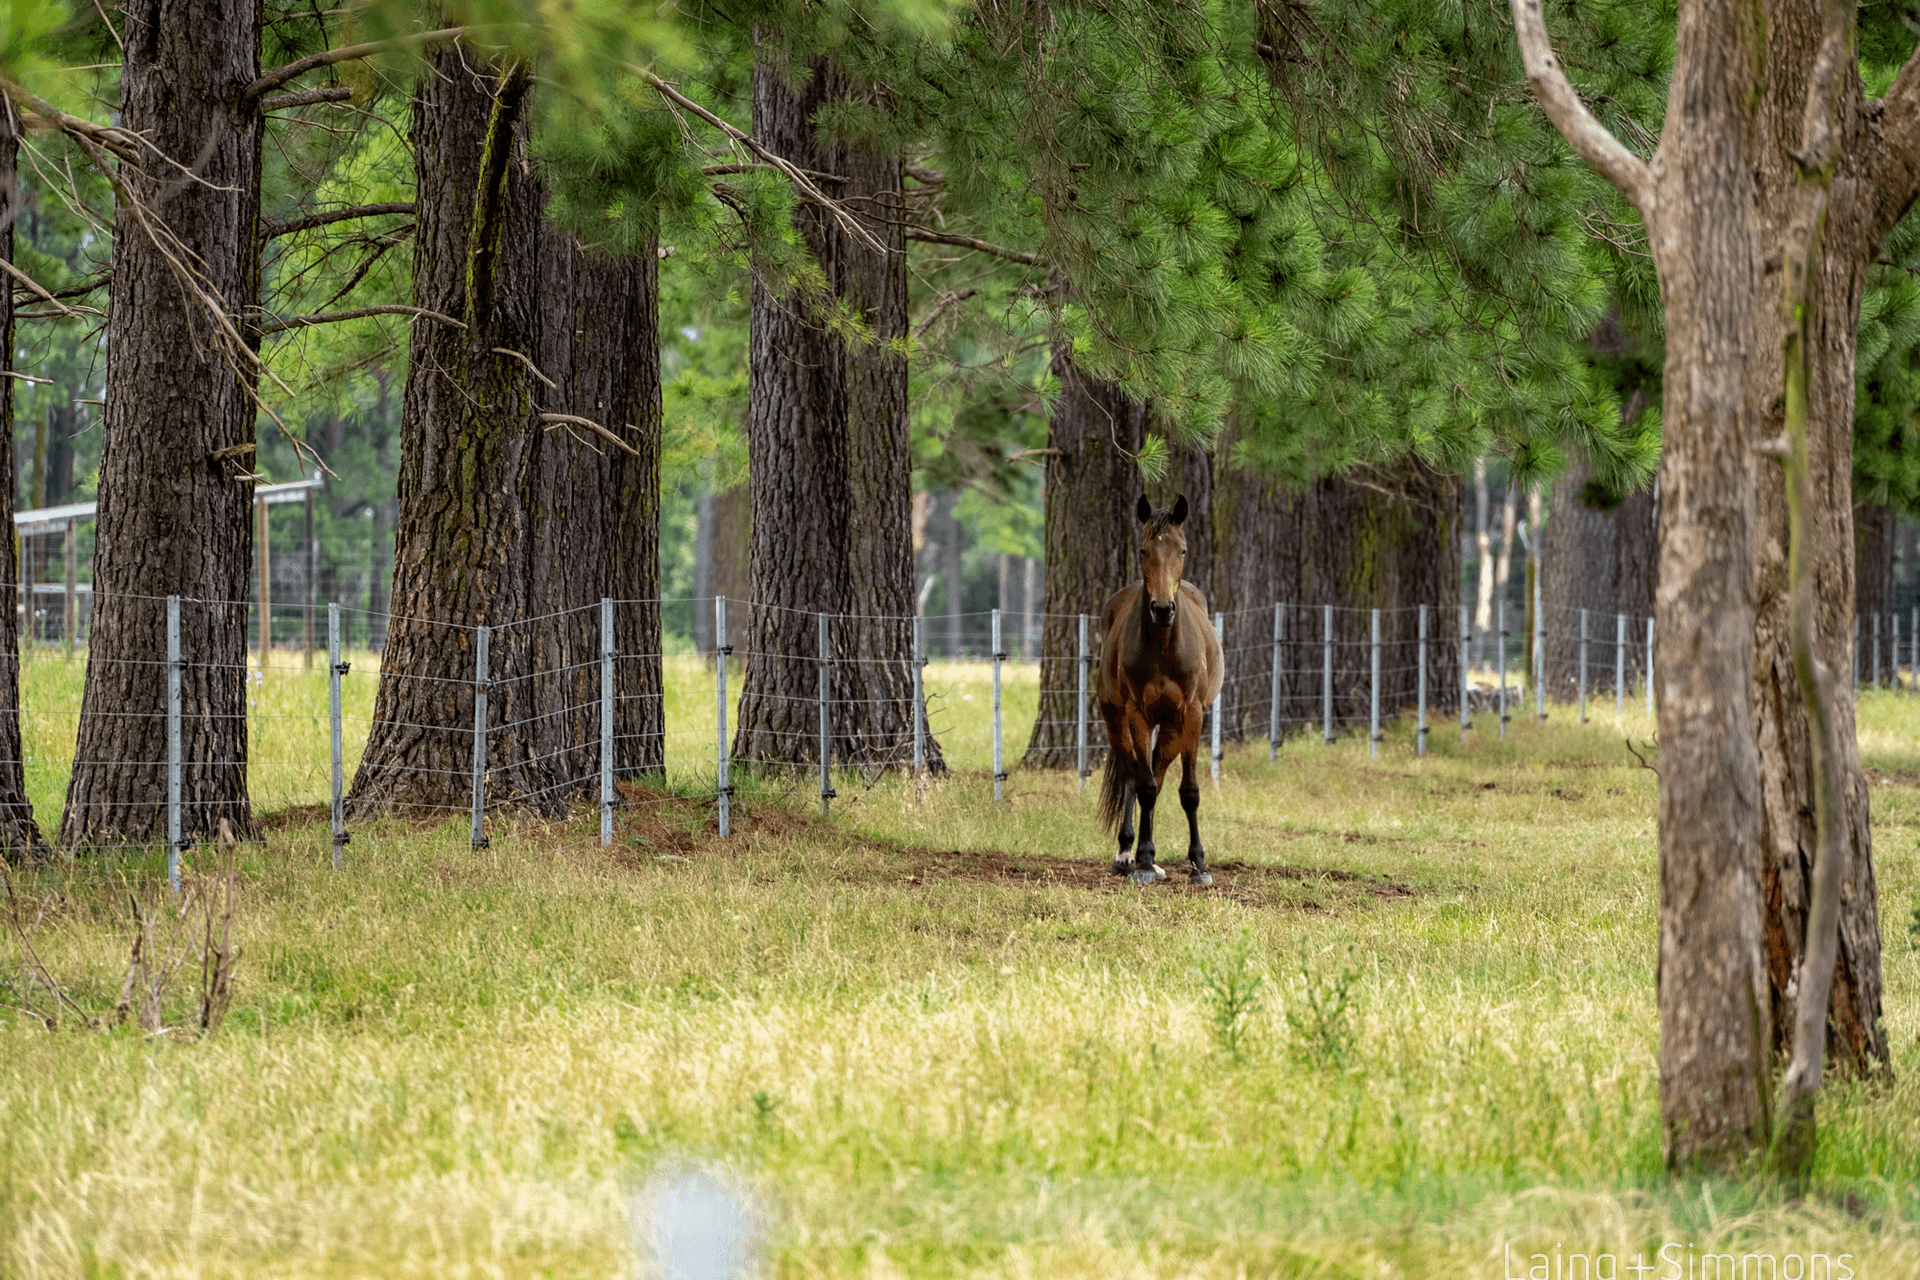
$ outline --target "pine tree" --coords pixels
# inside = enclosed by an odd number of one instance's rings
[[[109,312],[105,427],[96,533],[92,630],[78,737],[60,839],[67,845],[151,839],[163,833],[166,747],[166,619],[163,596],[189,597],[181,616],[184,772],[183,837],[217,836],[222,820],[242,839],[257,831],[248,796],[245,694],[248,576],[252,540],[249,456],[253,445],[256,336],[233,319],[238,304],[258,297],[260,112],[246,92],[259,75],[259,6],[230,0],[144,0],[123,10],[132,38],[121,71],[120,126],[145,138],[151,156],[120,171],[113,249],[114,305]],[[179,182],[169,164],[189,158],[199,181]]]
[[[18,614],[11,607],[0,609],[0,702],[0,785],[0,856],[11,862],[44,855],[46,849],[25,791],[23,747],[18,709],[20,684]],[[14,259],[15,229],[21,194],[15,168],[18,144],[16,117],[11,105],[0,100],[0,259],[10,266]],[[14,379],[12,373],[14,345],[14,312],[12,278],[0,292],[0,339],[6,344],[0,355],[0,475],[13,476]],[[18,555],[9,555],[0,572],[0,594],[11,600],[17,593]],[[15,493],[10,482],[0,494],[0,527],[11,528]]]

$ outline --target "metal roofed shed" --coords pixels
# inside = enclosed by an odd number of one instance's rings
[[[91,585],[77,582],[77,525],[97,518],[97,501],[18,511],[12,517],[19,542],[18,602],[24,639],[36,637],[37,601],[53,596],[62,600],[62,643],[69,657],[82,624],[79,605],[83,598],[91,603]],[[254,487],[255,522],[255,547],[259,601],[259,646],[263,655],[271,648],[270,543],[266,514],[269,507],[299,502],[306,505],[305,537],[308,561],[305,590],[303,639],[307,665],[311,665],[314,648],[314,591],[317,578],[318,545],[314,537],[313,502],[315,494],[325,490],[325,480],[317,475],[303,480]],[[65,533],[65,583],[28,582],[29,540],[56,533]]]

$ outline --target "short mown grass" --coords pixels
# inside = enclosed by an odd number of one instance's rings
[[[1233,747],[1201,813],[1218,883],[1200,892],[1182,883],[1183,823],[1170,805],[1160,847],[1175,879],[1142,891],[1104,874],[1112,849],[1071,777],[1013,770],[1004,804],[992,803],[985,667],[930,668],[953,777],[925,786],[847,776],[824,822],[810,779],[741,777],[731,841],[711,824],[713,689],[697,658],[670,665],[670,787],[622,813],[614,847],[602,851],[590,810],[570,824],[496,825],[490,848],[471,850],[463,824],[364,826],[334,875],[326,831],[291,808],[325,800],[325,774],[254,772],[263,808],[291,809],[244,858],[238,993],[228,1024],[206,1041],[61,1029],[0,1013],[0,1271],[25,1276],[616,1276],[630,1272],[628,1201],[654,1169],[693,1161],[725,1167],[768,1205],[770,1272],[784,1276],[1506,1276],[1536,1253],[1635,1253],[1846,1254],[1853,1276],[1875,1279],[1920,1273],[1920,976],[1912,853],[1920,825],[1920,699],[1867,693],[1859,706],[1873,792],[1892,1079],[1834,1084],[1822,1100],[1819,1187],[1796,1206],[1765,1186],[1674,1184],[1663,1174],[1655,1055],[1656,781],[1624,748],[1654,736],[1643,712],[1514,724],[1509,739],[1437,725],[1429,757],[1416,760],[1404,722],[1374,762],[1363,739]],[[29,887],[52,897],[39,952],[81,1005],[108,1005],[126,969],[125,897],[102,864],[46,872]],[[292,672],[259,684],[255,750],[269,759],[325,761],[324,675]],[[58,806],[58,717],[38,718],[68,676],[33,662],[26,695],[35,802]],[[1036,701],[1031,668],[1008,673],[1007,754],[1016,761]],[[349,683],[364,718],[373,686],[359,657]]]

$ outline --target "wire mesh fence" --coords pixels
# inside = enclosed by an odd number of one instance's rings
[[[939,619],[810,613],[734,600],[605,600],[496,626],[467,626],[324,604],[310,633],[300,604],[271,605],[265,627],[250,603],[123,595],[87,600],[82,646],[23,642],[19,671],[22,765],[29,799],[60,843],[107,853],[164,855],[164,874],[178,885],[183,854],[221,829],[257,833],[259,813],[307,813],[331,826],[335,865],[346,864],[354,823],[388,812],[460,822],[477,848],[506,814],[560,817],[597,807],[599,844],[612,842],[618,810],[649,804],[708,805],[721,834],[729,834],[736,778],[751,774],[755,789],[832,804],[844,789],[943,770],[989,775],[997,801],[1019,768],[1070,768],[1083,782],[1105,761],[1107,732],[1097,698],[1101,619],[1090,615],[1023,615],[1016,625],[996,610]],[[1546,717],[1550,693],[1584,720],[1652,701],[1653,627],[1649,617],[1535,608],[1532,625],[1498,611],[1489,660],[1476,664],[1472,618],[1423,605],[1385,611],[1281,602],[1214,615],[1226,676],[1208,714],[1204,748],[1216,778],[1227,745],[1266,742],[1270,759],[1289,736],[1310,735],[1328,745],[1361,733],[1377,756],[1391,724],[1408,723],[1416,754],[1435,732],[1507,731],[1514,718]],[[1920,661],[1920,611],[1867,617],[1856,640],[1855,681],[1913,692]],[[698,611],[710,612],[712,652],[661,641]],[[418,670],[393,655],[426,651],[436,659]],[[385,655],[354,644],[387,637]]]

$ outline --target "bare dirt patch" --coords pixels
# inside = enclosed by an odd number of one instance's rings
[[[736,809],[731,820],[732,839],[719,841],[710,801],[626,787],[629,805],[616,816],[616,842],[604,852],[614,863],[637,870],[675,863],[752,862],[756,876],[777,875],[792,853],[793,837],[814,837],[831,852],[807,860],[803,874],[812,880],[824,870],[839,882],[917,891],[952,882],[1049,887],[1107,894],[1138,892],[1225,896],[1250,905],[1311,911],[1347,909],[1412,898],[1416,890],[1406,882],[1334,868],[1253,863],[1235,859],[1211,860],[1212,886],[1189,885],[1184,854],[1162,862],[1169,878],[1144,890],[1111,873],[1108,860],[1008,853],[996,850],[944,850],[898,845],[867,839],[786,805],[762,802]],[[1359,833],[1339,833],[1346,842],[1374,842]]]

